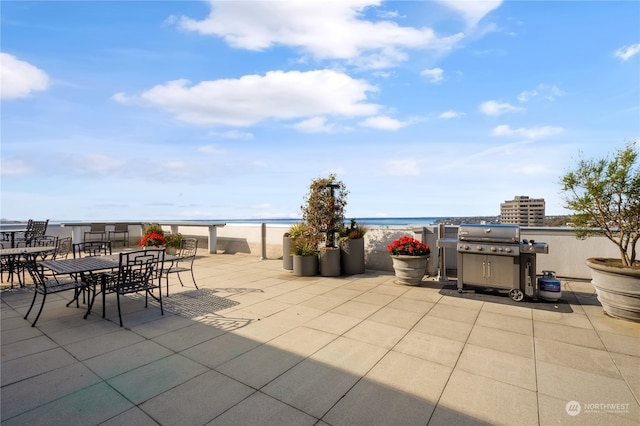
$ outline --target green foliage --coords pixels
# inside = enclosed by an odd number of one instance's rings
[[[171,233],[167,235],[165,235],[165,243],[166,247],[173,247],[179,249],[181,248],[183,237],[181,233]]]
[[[150,224],[144,228],[143,232],[143,236],[145,236],[155,232],[156,233],[164,236],[164,232],[162,228],[159,224]]]
[[[358,239],[364,238],[364,236],[368,230],[366,226],[357,224],[355,219],[351,219],[350,225],[349,227],[342,225],[339,229],[339,235],[341,240]]]
[[[566,173],[561,180],[564,193],[565,207],[575,212],[570,220],[577,226],[576,234],[580,239],[590,235],[602,233],[619,247],[622,265],[633,266],[636,260],[636,246],[640,236],[640,165],[638,161],[639,154],[636,140],[627,144],[625,148],[618,149],[612,158],[594,159],[581,158],[576,168]]]
[[[314,235],[326,234],[326,246],[335,247],[335,233],[343,224],[345,207],[347,203],[346,199],[348,192],[345,185],[342,181],[338,181],[335,174],[331,174],[327,177],[313,180],[309,188],[309,192],[305,198],[305,203],[301,208],[304,220],[308,225],[310,233]]]
[[[304,234],[308,232],[306,224],[303,222],[299,222],[292,225],[291,226],[285,236],[287,236],[294,239],[304,235]]]
[[[318,249],[318,239],[310,235],[304,235],[296,238],[292,240],[291,245],[291,254],[299,256],[308,256],[317,255]]]

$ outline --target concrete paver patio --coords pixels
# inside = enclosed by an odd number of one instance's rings
[[[640,325],[605,316],[589,283],[563,280],[563,306],[556,310],[553,303],[515,305],[506,297],[460,297],[442,290],[443,283],[426,279],[419,288],[396,285],[392,273],[370,270],[361,275],[331,278],[294,276],[277,260],[260,260],[248,255],[201,255],[194,265],[200,290],[182,286],[172,277],[169,297],[164,297],[165,316],[154,305],[145,310],[143,298],[125,297],[124,328],[119,327],[115,297],[107,296],[105,321],[99,297],[89,319],[83,320],[84,307],[64,307],[72,294],[51,295],[35,329],[23,317],[34,293],[3,286],[1,312],[1,423],[5,425],[316,425],[603,424],[640,425]]]

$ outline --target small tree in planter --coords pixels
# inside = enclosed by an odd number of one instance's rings
[[[313,235],[324,235],[324,246],[320,251],[320,271],[323,276],[334,276],[340,274],[340,253],[336,246],[336,234],[344,222],[344,211],[347,203],[346,199],[348,192],[345,185],[342,181],[338,181],[335,174],[331,174],[327,177],[313,180],[309,188],[309,192],[305,198],[306,203],[301,207],[304,219]]]
[[[566,207],[576,213],[571,219],[577,225],[576,234],[580,239],[595,234],[603,235],[619,248],[620,259],[589,258],[586,263],[592,269],[592,281],[605,312],[615,317],[640,321],[640,263],[636,259],[638,242],[640,238],[640,168],[637,142],[631,142],[624,148],[618,150],[613,157],[596,160],[581,159],[575,169],[568,172],[562,177],[563,190],[565,194]]]
[[[288,270],[292,270],[293,268],[292,245],[292,241],[299,237],[303,236],[307,231],[307,225],[303,222],[299,222],[292,225],[289,229],[283,236],[283,265],[284,269]]]
[[[350,227],[343,226],[340,230],[340,256],[342,272],[347,275],[360,274],[365,272],[364,236],[368,230],[364,225],[357,224],[355,219],[351,219]]]

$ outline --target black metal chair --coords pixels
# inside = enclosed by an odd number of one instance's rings
[[[129,246],[129,225],[126,223],[114,223],[114,230],[108,232],[108,241],[121,241],[119,240],[114,240],[112,236],[122,235],[122,240],[123,246]]]
[[[176,258],[171,261],[171,265],[162,271],[161,276],[166,276],[166,294],[169,295],[169,274],[175,273],[177,276],[182,287],[185,287],[179,273],[186,272],[190,272],[194,286],[198,289],[193,270],[193,265],[197,252],[198,240],[195,238],[182,239],[181,247]]]
[[[111,241],[85,241],[85,242],[73,244],[72,248],[73,252],[73,257],[76,258],[104,255],[112,255],[112,248]]]
[[[57,244],[53,257],[54,260],[59,259],[66,259],[72,251],[72,237],[65,237],[63,238],[59,238]]]
[[[45,236],[48,225],[48,219],[44,221],[36,221],[29,219],[26,229],[22,237],[15,239],[15,247],[20,247],[31,246],[34,240],[36,240]]]
[[[90,223],[90,231],[84,231],[83,242],[93,241],[106,241],[107,239],[106,227],[106,223]],[[92,237],[99,236],[99,240]],[[89,239],[87,238],[89,235]]]
[[[89,313],[93,305],[95,297],[95,286],[100,286],[103,294],[103,316],[104,314],[104,296],[108,293],[116,293],[119,319],[121,328],[123,326],[120,297],[128,294],[145,292],[145,308],[148,308],[148,297],[150,296],[160,304],[161,315],[164,315],[160,280],[156,281],[157,275],[161,276],[165,254],[165,250],[153,250],[143,250],[120,253],[119,258],[119,267],[117,272],[110,273],[94,274],[85,277],[84,279],[94,286],[94,294],[89,307]],[[157,289],[157,296],[153,293]]]
[[[34,284],[34,296],[30,306],[23,319],[27,319],[35,303],[38,294],[42,294],[42,301],[37,314],[31,326],[34,328],[41,314],[48,294],[58,293],[73,290],[74,294],[73,299],[65,306],[69,306],[75,301],[78,308],[79,304],[78,297],[81,291],[87,288],[88,284],[70,277],[62,277],[52,272],[50,273],[45,271],[44,267],[38,264],[36,255],[31,255],[24,253],[22,262],[32,279]]]

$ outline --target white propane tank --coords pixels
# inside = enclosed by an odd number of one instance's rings
[[[551,301],[556,301],[560,299],[561,295],[561,284],[559,280],[555,277],[555,271],[550,271],[546,270],[541,272],[543,272],[543,276],[538,279],[538,296],[544,300]]]

